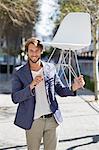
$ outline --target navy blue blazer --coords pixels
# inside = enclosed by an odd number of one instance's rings
[[[31,91],[29,86],[33,79],[29,65],[28,61],[26,64],[22,66],[15,69],[17,71],[14,71],[12,81],[12,91],[11,98],[12,96],[12,100],[16,105],[18,102],[18,106],[16,115],[15,119],[14,124],[24,129],[30,129],[34,120],[34,114],[36,101],[35,94],[35,89],[34,89]],[[59,77],[56,72],[55,66],[53,64],[49,63],[42,62],[43,66],[44,74],[45,87],[47,96],[51,111],[52,111],[57,122],[60,123],[62,120],[61,114],[59,109],[55,94],[57,93],[58,95],[62,97],[69,96],[74,96],[74,94],[69,88],[64,86],[61,81]]]

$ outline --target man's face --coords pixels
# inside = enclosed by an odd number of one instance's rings
[[[35,63],[40,59],[41,55],[41,49],[40,48],[35,46],[34,44],[30,43],[28,47],[28,52],[27,53],[29,61],[30,60],[34,63]]]

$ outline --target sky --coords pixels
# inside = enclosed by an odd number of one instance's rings
[[[55,25],[54,23],[57,17],[57,14],[59,14],[59,9],[58,0],[41,0],[40,3],[41,6],[40,11],[40,21],[37,23],[36,28],[37,36],[41,39],[46,40],[44,39],[49,40],[49,36],[52,35],[52,32],[55,26]],[[43,38],[44,36],[45,38],[45,39]]]

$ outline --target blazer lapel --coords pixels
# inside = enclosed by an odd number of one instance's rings
[[[33,78],[29,65],[28,61],[23,68],[21,75],[22,78],[25,78],[27,83],[31,83],[33,79]],[[43,72],[44,76],[45,84],[46,85],[48,86],[50,77],[50,65],[46,63],[41,61],[43,68]]]
[[[42,62],[43,68],[44,79],[46,83],[49,79],[50,73],[50,66],[44,62]]]
[[[27,80],[28,83],[31,83],[33,79],[31,71],[29,65],[29,63],[27,62],[23,69],[25,69],[23,71],[24,75]]]
[[[29,65],[28,61],[23,68],[22,73],[23,71],[23,79],[25,76],[25,78],[28,82],[28,83],[32,82],[33,78]],[[48,81],[49,78],[50,66],[45,63],[46,62],[41,62],[43,67],[43,71],[44,77],[45,82]],[[22,77],[22,74],[21,75]]]

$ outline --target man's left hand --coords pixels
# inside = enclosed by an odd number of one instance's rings
[[[83,88],[84,84],[85,86],[85,82],[83,76],[84,75],[79,75],[81,76],[77,77],[74,79],[74,83],[72,85],[72,90],[75,91],[81,88]]]

